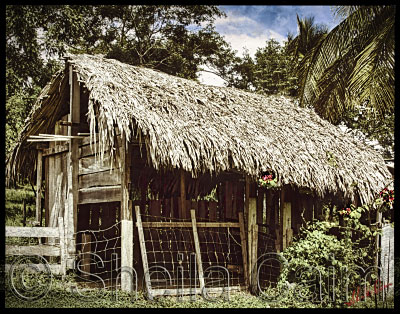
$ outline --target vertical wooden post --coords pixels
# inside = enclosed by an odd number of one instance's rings
[[[293,230],[291,227],[291,202],[284,202],[283,204],[283,208],[282,217],[283,225],[282,232],[283,230],[282,239],[283,237],[282,244],[282,250],[286,249],[289,245],[292,239],[293,234]]]
[[[41,189],[42,181],[42,157],[43,153],[41,149],[38,149],[37,160],[37,174],[36,187],[37,185],[36,192],[36,221],[38,221],[40,225],[41,227],[42,225],[42,214],[41,197],[42,187]]]
[[[66,244],[65,239],[65,230],[64,221],[63,217],[58,217],[59,238],[60,243],[61,261],[61,273],[63,277],[63,279],[66,274],[66,269],[67,265],[66,260],[68,255],[67,254]]]
[[[68,164],[68,209],[66,217],[67,217],[67,227],[68,249],[69,254],[74,254],[76,250],[76,239],[75,239],[77,227],[78,189],[78,183],[79,151],[78,139],[71,139],[69,143]],[[73,66],[69,64],[70,104],[70,111],[68,119],[71,124],[68,129],[68,135],[72,136],[78,134],[78,126],[80,122],[80,87],[78,82],[76,73],[73,72]]]
[[[130,145],[127,143],[124,131],[121,135],[122,144],[120,148],[120,158],[121,166],[120,164],[121,186],[121,210],[120,214],[121,220],[121,267],[128,267],[129,269],[133,268],[133,246],[134,242],[133,233],[132,208],[132,203],[129,199],[129,187],[131,175],[130,173],[131,169],[130,165],[131,161],[131,152]],[[130,291],[134,288],[131,287],[132,279],[131,274],[127,272],[121,272],[121,290]]]
[[[284,240],[286,240],[286,237],[284,237],[284,234],[286,234],[286,231],[284,227],[284,217],[283,217],[285,198],[285,188],[283,187],[282,186],[280,195],[279,214],[279,246],[280,250],[283,250],[284,245],[283,244]]]
[[[187,218],[186,215],[186,193],[185,178],[185,174],[183,169],[181,169],[180,172],[180,206],[181,204],[180,210],[181,208],[180,218]]]
[[[238,183],[236,180],[233,184],[232,196],[233,198],[232,203],[233,201],[232,210],[232,218],[235,220],[239,219],[238,218],[237,194],[238,188]],[[241,207],[240,210],[242,210]]]
[[[255,292],[257,287],[257,258],[258,238],[258,226],[256,223],[252,225],[252,264],[251,283],[251,289],[254,293]]]
[[[246,225],[248,217],[249,207],[250,188],[250,179],[246,174],[245,183],[245,194],[244,211],[244,215],[246,230],[247,232],[247,225]]]
[[[149,270],[148,264],[147,253],[145,243],[143,228],[142,223],[139,206],[135,206],[136,220],[137,227],[138,231],[139,240],[141,255],[143,267],[145,281],[147,286],[148,292],[151,292],[151,286]]]
[[[245,230],[245,226],[243,216],[243,212],[238,212],[239,218],[240,229],[241,245],[242,253],[243,265],[245,284],[247,288],[249,285],[248,266],[247,259],[248,261],[247,254],[246,235]]]
[[[205,284],[204,282],[204,278],[203,271],[201,255],[200,246],[197,230],[195,210],[193,208],[191,211],[191,217],[193,233],[194,243],[195,244],[196,258],[198,269],[199,276],[200,288],[202,290]]]
[[[253,282],[252,280],[253,278],[252,273],[253,275],[253,270],[256,260],[255,255],[256,257],[257,242],[255,239],[255,233],[256,231],[254,230],[257,223],[256,221],[257,213],[257,199],[255,198],[249,198],[248,224],[247,230],[248,236],[248,247],[249,255],[248,253],[249,261],[249,272],[250,285],[253,286]]]
[[[232,214],[232,191],[233,193],[232,182],[230,181],[225,181],[224,192],[224,197],[225,205],[224,203],[225,214],[225,218],[230,219],[232,219],[233,215]]]

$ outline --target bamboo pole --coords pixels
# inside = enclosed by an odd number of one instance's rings
[[[37,178],[36,187],[37,185],[36,192],[36,221],[38,221],[40,226],[42,225],[42,214],[41,197],[42,187],[41,189],[42,181],[42,150],[40,149],[38,150],[37,161]]]
[[[149,271],[147,253],[145,243],[144,235],[141,217],[140,210],[139,206],[135,206],[136,219],[136,223],[138,231],[139,242],[140,246],[141,256],[143,266],[144,276],[147,287],[149,293],[151,293],[151,284]]]
[[[205,285],[202,263],[200,247],[200,245],[197,231],[196,220],[195,210],[193,209],[192,208],[191,213],[192,226],[194,241],[196,254],[196,258],[198,269],[200,285],[200,288],[202,291]]]

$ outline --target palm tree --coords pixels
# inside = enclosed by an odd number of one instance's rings
[[[313,15],[302,19],[297,15],[298,30],[299,34],[295,38],[292,34],[288,34],[288,40],[287,49],[289,54],[293,56],[295,65],[297,65],[295,71],[298,79],[296,84],[300,87],[298,91],[300,95],[304,93],[304,88],[306,81],[313,50],[328,33],[328,27],[322,24],[315,24]]]
[[[342,21],[326,35],[322,35],[316,42],[314,46],[305,53],[301,61],[299,74],[300,86],[299,96],[301,106],[313,106],[318,114],[334,123],[339,123],[342,117],[347,111],[362,107],[369,108],[372,114],[383,116],[394,112],[394,46],[395,6],[340,6],[335,9],[336,16],[342,17]],[[306,36],[300,32],[304,31],[299,24],[300,33],[298,37]]]

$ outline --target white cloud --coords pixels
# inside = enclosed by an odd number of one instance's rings
[[[233,49],[238,51],[239,55],[242,56],[244,51],[244,46],[248,49],[251,56],[253,56],[258,48],[265,46],[266,41],[273,38],[282,44],[285,39],[285,37],[276,32],[271,29],[267,29],[264,25],[247,16],[242,16],[236,15],[229,11],[227,18],[218,18],[215,22],[216,30],[225,37],[226,41],[230,43]]]
[[[244,51],[244,47],[248,49],[250,56],[254,57],[255,54],[258,48],[265,47],[266,41],[272,38],[276,39],[278,42],[282,43],[285,38],[279,34],[271,30],[267,30],[261,34],[255,36],[251,36],[243,33],[241,34],[228,34],[224,35],[225,39],[231,44],[233,49],[237,50],[239,55],[242,56]]]

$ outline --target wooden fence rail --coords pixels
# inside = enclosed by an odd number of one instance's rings
[[[61,261],[60,265],[54,264],[49,264],[52,273],[66,275],[66,260],[67,258],[66,243],[63,217],[58,217],[58,227],[22,227],[6,226],[6,237],[15,237],[58,238],[60,240],[58,245],[45,245],[41,244],[37,245],[22,246],[14,245],[6,245],[6,255],[29,255],[52,256],[60,256]],[[6,265],[6,270],[9,266]]]

